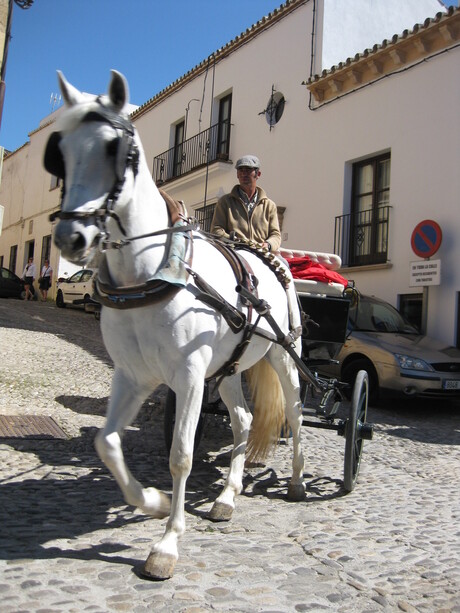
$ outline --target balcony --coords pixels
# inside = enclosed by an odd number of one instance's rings
[[[216,161],[227,161],[229,157],[230,137],[231,124],[227,122],[222,122],[212,126],[206,130],[155,157],[153,163],[153,179],[157,185],[161,185]]]
[[[343,266],[351,267],[386,263],[388,259],[389,223],[391,206],[387,205],[351,214],[342,215],[335,218],[334,246],[334,253],[340,255]]]

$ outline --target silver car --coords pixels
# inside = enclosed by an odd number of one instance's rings
[[[91,311],[91,296],[93,292],[93,281],[98,269],[81,269],[67,279],[61,280],[57,283],[56,306],[62,308],[68,305],[84,306],[86,311]]]
[[[432,338],[422,335],[391,305],[377,298],[361,295],[349,311],[349,331],[346,341],[335,357],[339,364],[320,368],[322,372],[352,384],[359,370],[363,369],[367,371],[369,376],[371,401],[377,401],[380,395],[388,393],[402,397],[429,397],[460,398],[460,350]]]

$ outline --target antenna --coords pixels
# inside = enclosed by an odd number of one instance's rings
[[[59,106],[61,104],[62,98],[61,94],[53,93],[51,93],[50,100],[50,104],[52,107],[52,112],[54,112],[55,108]]]

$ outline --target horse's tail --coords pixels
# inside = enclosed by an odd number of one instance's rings
[[[248,462],[255,462],[264,460],[270,451],[278,444],[282,428],[285,422],[285,399],[277,373],[266,360],[262,359],[245,373],[254,407],[253,412],[253,421],[248,440],[246,456]]]

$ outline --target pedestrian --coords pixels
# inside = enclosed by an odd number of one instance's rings
[[[23,273],[22,277],[25,283],[25,289],[26,293],[25,300],[33,300],[35,292],[33,286],[34,280],[36,276],[36,268],[33,262],[33,257],[29,257],[28,262],[25,267]]]
[[[49,263],[49,259],[45,259],[44,264],[41,271],[41,275],[39,279],[39,288],[42,296],[42,300],[45,301],[47,300],[47,295],[48,291],[51,286],[52,280],[53,270]]]
[[[234,186],[230,193],[223,196],[218,200],[214,213],[211,225],[211,232],[220,237],[229,237],[243,238],[253,241],[274,252],[279,249],[281,242],[281,236],[276,206],[275,202],[269,199],[263,189],[257,186],[257,181],[261,175],[259,159],[253,155],[245,155],[237,161],[235,166],[239,184]]]

